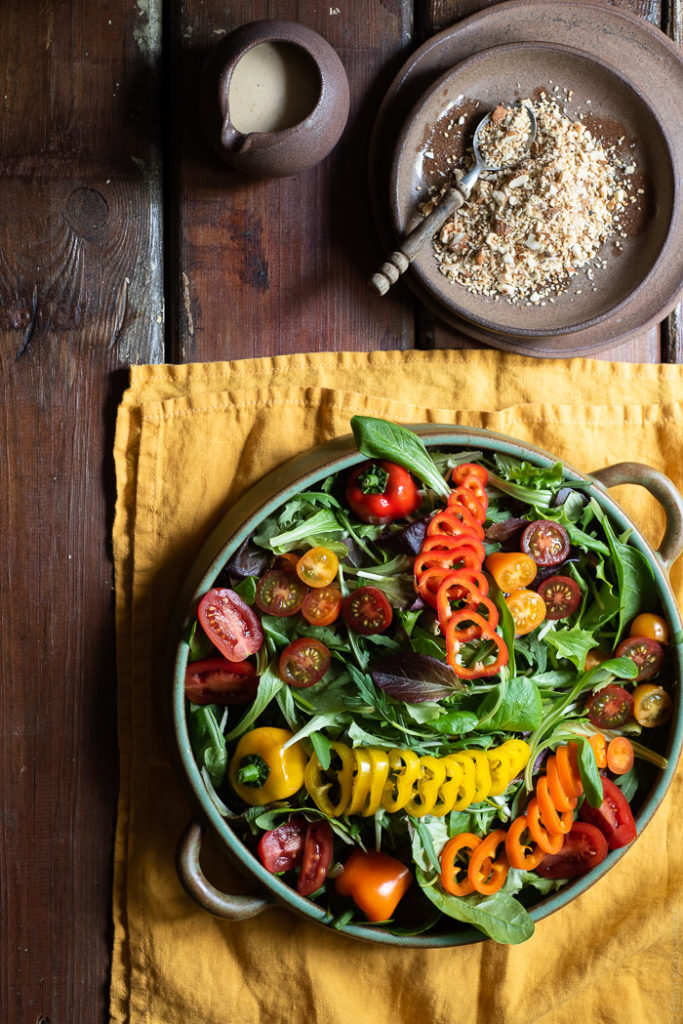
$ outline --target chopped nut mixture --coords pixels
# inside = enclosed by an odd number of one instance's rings
[[[434,248],[440,271],[472,292],[527,304],[543,304],[568,288],[573,276],[592,261],[604,269],[605,261],[595,256],[608,237],[621,235],[619,216],[630,202],[623,176],[635,172],[635,165],[624,166],[580,121],[572,121],[566,116],[555,98],[543,93],[537,101],[523,101],[534,109],[538,129],[528,157],[514,168],[481,175],[468,200],[434,237]],[[439,201],[436,195],[420,208],[425,215]],[[587,274],[590,288],[594,273],[590,268]],[[458,168],[455,179],[461,178],[464,172]]]
[[[499,168],[508,167],[519,162],[525,157],[533,122],[525,105],[505,107],[499,104],[491,113],[489,122],[478,132],[479,144],[479,152],[487,167]]]

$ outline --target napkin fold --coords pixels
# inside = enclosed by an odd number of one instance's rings
[[[114,453],[117,483],[114,540],[119,697],[120,788],[115,855],[111,1020],[117,1024],[186,1024],[206,1020],[216,1024],[347,1024],[351,1021],[393,1024],[487,1024],[673,1021],[683,1017],[683,984],[680,964],[683,861],[683,781],[679,772],[655,817],[635,844],[606,876],[566,908],[537,924],[534,936],[521,946],[503,947],[488,941],[449,950],[414,950],[363,944],[277,908],[240,924],[219,920],[199,909],[180,887],[174,868],[175,845],[193,813],[174,759],[165,719],[172,688],[159,670],[170,608],[203,539],[231,504],[265,473],[304,449],[348,432],[350,416],[363,413],[407,423],[432,422],[485,427],[543,447],[576,468],[589,472],[619,461],[645,462],[664,472],[683,489],[683,366],[608,363],[584,359],[538,360],[491,351],[412,351],[306,354],[235,362],[131,367],[130,384],[119,407]],[[664,532],[663,510],[645,490],[628,485],[612,492],[656,548]],[[249,887],[206,837],[202,862],[208,877],[227,892],[247,892]],[[670,574],[679,603],[683,603],[682,559]]]

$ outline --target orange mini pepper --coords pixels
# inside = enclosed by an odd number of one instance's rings
[[[345,862],[343,870],[336,880],[335,887],[339,895],[351,898],[370,921],[375,922],[389,920],[401,899],[411,886],[413,878],[411,871],[400,861],[383,852],[375,851],[364,851],[357,847]]]

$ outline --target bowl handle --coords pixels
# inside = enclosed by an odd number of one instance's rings
[[[265,897],[253,894],[241,895],[223,893],[211,884],[204,875],[199,864],[199,860],[202,838],[202,825],[193,818],[188,825],[179,841],[176,853],[176,868],[181,883],[186,891],[201,908],[221,918],[237,921],[254,917],[276,904]]]
[[[663,506],[666,516],[666,526],[664,535],[660,545],[656,552],[667,572],[683,550],[683,498],[672,481],[664,474],[645,464],[630,462],[621,462],[589,474],[607,489],[621,484],[635,484],[645,487]]]

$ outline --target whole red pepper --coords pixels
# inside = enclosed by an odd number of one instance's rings
[[[346,489],[346,499],[349,506],[358,518],[367,523],[380,524],[388,523],[411,514],[418,508],[421,502],[421,497],[417,487],[409,472],[397,464],[384,460],[369,460],[355,467],[348,477]]]

